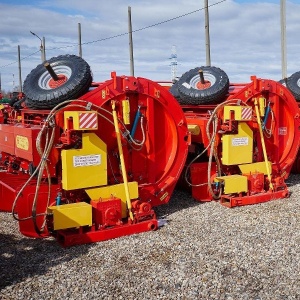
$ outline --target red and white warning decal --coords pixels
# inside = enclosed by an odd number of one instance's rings
[[[250,120],[252,117],[252,108],[250,107],[242,107],[241,118],[243,120]]]
[[[97,129],[98,118],[97,117],[97,113],[90,113],[84,112],[79,114],[79,128],[82,129]]]

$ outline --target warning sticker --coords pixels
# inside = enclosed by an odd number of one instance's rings
[[[17,135],[16,136],[16,147],[20,149],[28,151],[29,147],[29,143],[28,138],[23,136]],[[7,136],[6,138],[5,136],[6,140],[4,141],[7,141]]]
[[[101,163],[101,155],[86,155],[84,156],[73,156],[73,166],[76,167],[80,167],[93,166],[100,165]]]
[[[248,137],[239,137],[237,138],[233,138],[232,141],[232,146],[247,146],[249,143]]]

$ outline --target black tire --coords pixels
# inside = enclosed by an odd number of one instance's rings
[[[12,92],[11,94],[10,101],[7,103],[11,106],[13,106],[16,101],[17,103],[18,99],[19,92]]]
[[[175,81],[169,90],[170,93],[178,100],[180,99],[180,95],[178,91],[178,81]]]
[[[181,101],[180,99],[181,104],[189,104],[196,105],[210,103],[215,103],[223,100],[228,92],[229,86],[229,79],[227,75],[224,71],[219,68],[210,66],[202,66],[190,70],[182,75],[178,82],[178,91],[180,95]],[[201,83],[199,73],[199,69],[203,71],[204,78],[206,85],[202,85],[200,89],[199,86]]]
[[[287,83],[287,79],[282,79],[277,82],[286,87],[287,87],[286,81]]]
[[[12,97],[8,103],[11,107],[18,101],[18,98],[17,97],[13,97],[13,99]]]
[[[25,100],[25,98],[21,98],[23,99],[20,99],[15,102],[14,103],[12,106],[14,109],[18,110],[23,108],[23,104],[22,104]]]
[[[296,101],[300,101],[300,71],[298,71],[287,78],[287,87],[291,92],[296,100]]]
[[[75,99],[83,95],[90,87],[92,80],[92,75],[90,67],[86,61],[75,55],[60,55],[62,56],[54,57],[47,61],[51,66],[57,75],[64,77],[64,82],[53,87],[53,81],[55,83],[43,64],[38,65],[26,78],[24,82],[23,89],[26,96],[25,103],[27,107],[34,109],[51,109],[63,101],[71,99]]]

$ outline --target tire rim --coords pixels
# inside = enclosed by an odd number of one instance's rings
[[[206,89],[212,86],[216,83],[216,77],[209,73],[203,72],[204,78],[205,76],[204,84],[200,82],[200,77],[199,75],[195,75],[190,81],[190,86],[195,89],[202,90]]]
[[[54,66],[53,69],[57,75],[59,79],[56,81],[52,78],[48,71],[45,71],[40,77],[38,81],[38,86],[43,89],[45,90],[49,90],[54,89],[62,85],[68,81],[72,74],[72,69],[67,66]]]
[[[58,80],[55,81],[52,77],[49,82],[48,83],[48,84],[51,89],[54,89],[62,85],[66,82],[68,81],[68,77],[67,77],[64,75],[59,74],[58,76]]]

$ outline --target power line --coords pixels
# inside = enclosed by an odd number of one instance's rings
[[[21,58],[20,60],[24,60],[34,55],[39,52],[41,51],[39,50],[36,51],[26,56]],[[14,61],[12,62],[2,66],[0,66],[0,68],[4,68],[13,64],[17,63],[19,61]]]
[[[170,22],[190,15],[196,13],[205,9],[205,7],[203,7],[196,10],[177,16],[157,23],[140,28],[132,31],[132,33],[138,32],[144,30],[151,28]],[[82,43],[82,45],[86,45],[104,41],[128,35],[128,32],[124,32],[116,35],[100,39]],[[60,46],[62,47],[47,48],[48,51],[76,47],[74,46],[78,46],[78,43],[74,44],[75,45]],[[209,5],[208,6],[208,7],[212,7],[220,4],[228,0],[221,0],[217,2]],[[9,66],[18,62],[19,61],[15,61],[8,64],[1,66],[0,65],[0,69]],[[30,54],[25,57],[21,58],[21,60],[27,59],[28,57],[32,56],[40,51],[40,50],[37,51]]]
[[[141,31],[147,29],[157,26],[161,25],[168,22],[173,21],[180,18],[185,17],[187,16],[203,10],[206,8],[201,8],[178,16],[176,17],[171,18],[167,20],[163,21],[150,25],[134,30],[131,32],[133,33]],[[128,32],[124,33],[122,33],[117,35],[105,38],[92,41],[84,43],[82,44],[89,44],[107,40],[123,36],[128,34]],[[228,0],[222,0],[220,1],[215,3],[208,6],[209,7],[211,7],[222,3],[223,2],[224,2]]]
[[[160,23],[156,23],[145,27],[132,31],[135,32],[143,30],[160,25],[177,19],[188,16],[189,15],[193,14],[200,11],[204,10],[206,8],[201,8],[196,10],[195,10],[191,12],[187,13],[184,14],[167,20],[159,22]],[[209,7],[211,7],[222,3],[223,2],[228,1],[226,0],[222,0],[220,1],[215,3],[208,6]]]

